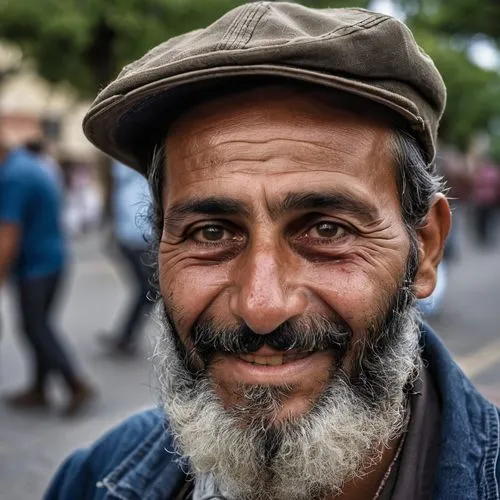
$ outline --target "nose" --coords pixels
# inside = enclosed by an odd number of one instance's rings
[[[284,322],[304,313],[307,305],[307,299],[305,293],[290,283],[290,278],[287,274],[286,264],[278,260],[277,256],[270,251],[253,251],[246,259],[238,269],[233,292],[230,298],[230,308],[233,315],[244,321],[249,328],[256,333],[264,335],[272,332]]]

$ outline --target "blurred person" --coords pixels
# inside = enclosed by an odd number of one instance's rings
[[[447,239],[445,248],[444,259],[451,263],[459,259],[462,242],[462,223],[464,207],[470,199],[472,187],[472,176],[469,170],[468,163],[464,155],[449,147],[442,148],[442,153],[437,162],[437,166],[439,173],[443,176],[446,183],[447,191],[447,195],[453,216],[453,222]]]
[[[447,95],[444,84],[431,59],[419,48],[406,25],[388,16],[358,9],[310,9],[295,3],[257,2],[236,7],[208,27],[169,40],[130,65],[98,97],[83,121],[87,137],[104,151],[149,177],[152,194],[160,299],[157,312],[161,332],[154,357],[162,408],[133,416],[87,449],[75,452],[63,465],[46,494],[46,500],[156,499],[307,500],[354,499],[457,500],[498,497],[499,411],[477,392],[431,329],[420,321],[415,302],[432,294],[450,223],[450,210],[434,165],[437,131]]]
[[[64,186],[64,180],[60,165],[52,155],[48,151],[47,145],[42,138],[34,138],[28,141],[27,141],[24,147],[29,152],[34,155],[40,165],[47,170],[57,183],[63,188]]]
[[[474,206],[474,224],[477,242],[482,246],[490,246],[494,244],[495,236],[495,224],[497,205],[500,194],[500,173],[498,167],[490,160],[485,158],[480,160],[474,173],[472,199]]]
[[[148,294],[151,284],[153,266],[150,253],[149,244],[151,233],[148,221],[148,211],[150,203],[150,195],[147,180],[137,172],[116,161],[113,165],[113,189],[112,193],[113,207],[113,230],[115,239],[132,281],[133,295],[131,303],[126,309],[123,321],[113,334],[107,333],[99,335],[99,341],[113,353],[135,354],[137,345],[137,334],[153,304]]]
[[[68,176],[65,217],[65,224],[69,233],[74,236],[83,235],[100,226],[102,207],[102,199],[93,177],[90,165],[80,162],[73,162]]]
[[[439,265],[437,269],[437,275],[436,286],[432,294],[428,297],[422,300],[418,301],[418,309],[426,319],[437,318],[441,313],[443,304],[448,284],[448,265],[444,259]]]
[[[1,152],[0,163],[0,285],[12,274],[12,281],[16,289],[23,334],[32,351],[33,359],[30,386],[23,391],[6,397],[5,402],[13,408],[29,410],[49,407],[48,386],[50,377],[61,376],[68,390],[69,400],[63,413],[69,416],[78,412],[92,399],[93,391],[89,384],[77,370],[74,361],[69,356],[53,326],[53,313],[65,272],[66,258],[66,248],[61,223],[61,196],[60,187],[54,178],[33,154],[24,148],[8,150],[4,148]]]
[[[437,282],[434,290],[430,297],[417,301],[418,308],[425,318],[429,319],[437,317],[441,314],[448,285],[450,271],[460,255],[461,238],[460,231],[460,221],[462,205],[468,199],[470,190],[470,177],[468,173],[465,158],[448,147],[441,147],[440,154],[436,160],[436,173],[441,176],[444,180],[453,220],[445,245],[442,259],[437,270]]]

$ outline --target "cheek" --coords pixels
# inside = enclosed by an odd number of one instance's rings
[[[353,263],[326,265],[321,269],[316,269],[310,276],[310,282],[314,284],[314,293],[346,322],[354,332],[363,332],[376,321],[380,319],[381,314],[385,312],[391,298],[397,290],[399,277],[378,272],[376,268],[366,267]]]
[[[228,273],[226,266],[196,265],[183,265],[183,262],[172,265],[170,259],[160,257],[159,264],[161,293],[171,310],[176,326],[181,334],[186,333],[197,319],[214,301],[222,292],[228,279]]]

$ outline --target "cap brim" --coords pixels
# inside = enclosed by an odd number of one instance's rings
[[[432,138],[430,130],[424,130],[424,123],[413,102],[397,93],[381,88],[373,81],[362,81],[336,75],[331,75],[293,67],[273,65],[215,67],[154,81],[124,94],[114,95],[103,100],[94,106],[84,119],[83,126],[86,137],[97,147],[112,157],[146,175],[155,145],[164,139],[169,125],[182,108],[188,107],[191,103],[207,97],[222,81],[236,77],[278,77],[310,83],[342,91],[365,98],[391,109],[404,118],[410,128],[418,129],[420,137],[424,131],[425,143],[421,145],[432,162]]]

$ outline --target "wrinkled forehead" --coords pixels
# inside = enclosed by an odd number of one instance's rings
[[[378,175],[378,165],[384,166],[384,176],[388,170],[392,176],[393,158],[391,144],[394,127],[391,114],[380,107],[341,94],[306,88],[283,85],[271,85],[233,93],[208,100],[194,106],[178,117],[169,129],[165,144],[168,157],[167,178],[188,181],[189,175],[203,176],[207,179],[224,169],[228,175],[236,165],[267,161],[274,164],[287,162],[291,169],[308,172],[343,169],[349,175],[367,177]]]
[[[323,89],[315,86],[292,83],[269,83],[230,90],[221,94],[207,95],[191,105],[187,105],[170,124],[166,139],[168,144],[170,140],[193,130],[201,131],[213,128],[209,125],[217,120],[219,126],[228,125],[246,115],[263,118],[269,127],[273,122],[295,118],[304,129],[316,122],[325,124],[342,116],[346,122],[357,122],[361,125],[391,129],[402,129],[405,123],[399,116],[389,109],[374,102],[345,93]]]

